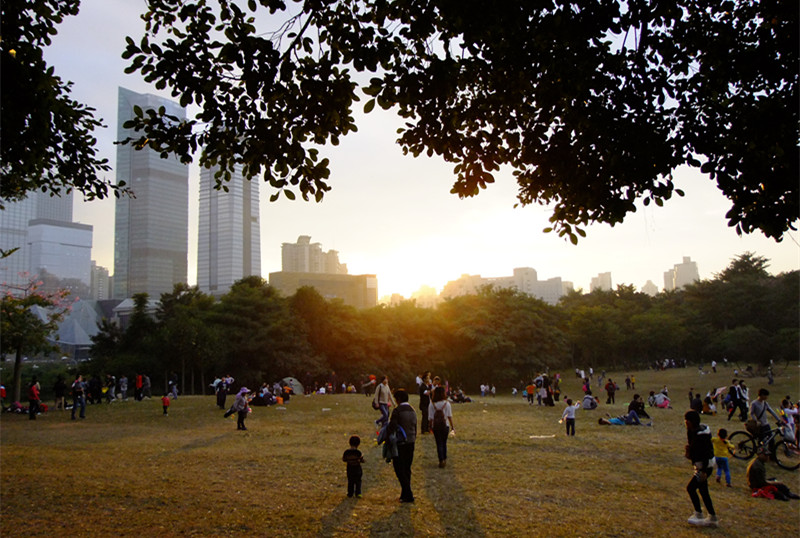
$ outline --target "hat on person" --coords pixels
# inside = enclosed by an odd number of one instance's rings
[[[251,391],[246,387],[242,386],[239,392],[240,393],[247,393]]]

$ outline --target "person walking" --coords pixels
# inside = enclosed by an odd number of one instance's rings
[[[394,398],[398,404],[392,412],[388,428],[392,432],[396,432],[400,427],[406,435],[397,442],[397,455],[392,457],[393,468],[401,488],[399,501],[403,503],[411,503],[415,501],[411,485],[412,468],[417,430],[417,416],[415,411],[408,401],[408,392],[404,389],[397,389],[394,394]]]
[[[71,386],[71,390],[73,399],[73,404],[71,414],[71,420],[75,420],[76,409],[80,408],[80,418],[85,419],[86,400],[85,397],[85,385],[81,374],[77,374],[75,379]]]
[[[388,376],[384,375],[380,384],[377,385],[373,399],[373,408],[376,404],[381,413],[381,417],[374,422],[379,429],[386,425],[389,420],[389,406],[392,405],[396,407],[397,404],[389,386]]]
[[[346,471],[348,483],[347,492],[347,497],[354,497],[361,498],[362,494],[361,490],[363,473],[361,464],[365,462],[363,455],[358,448],[361,440],[359,436],[354,435],[349,438],[349,449],[345,450],[343,454],[342,461],[347,462]]]
[[[451,404],[447,399],[444,387],[438,386],[433,393],[433,400],[428,410],[427,420],[430,425],[430,429],[433,434],[435,439],[438,459],[440,468],[445,468],[447,460],[447,442],[450,432],[455,433]]]
[[[237,430],[247,430],[244,423],[248,413],[248,406],[249,400],[247,396],[251,391],[245,387],[241,387],[240,391],[236,395],[232,409],[237,413]]]
[[[700,422],[700,414],[695,411],[688,411],[685,415],[685,423],[687,434],[686,456],[692,463],[694,473],[686,488],[695,511],[688,519],[689,524],[699,526],[718,527],[719,524],[708,489],[708,477],[713,473],[712,462],[714,455],[714,451],[711,439],[711,429]],[[700,497],[708,513],[708,518],[703,517]]]

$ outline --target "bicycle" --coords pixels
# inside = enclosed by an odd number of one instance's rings
[[[777,428],[771,429],[761,441],[755,437],[748,431],[738,431],[731,434],[729,440],[735,447],[734,457],[743,460],[748,460],[755,456],[759,446],[772,447],[769,451],[772,458],[779,467],[789,470],[797,470],[800,466],[800,451],[795,443],[787,442],[783,431],[786,426],[778,421]],[[772,444],[775,439],[780,436],[780,440]]]

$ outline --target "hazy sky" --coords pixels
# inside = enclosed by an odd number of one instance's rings
[[[726,267],[731,259],[747,250],[770,259],[770,273],[800,269],[800,249],[797,232],[777,243],[758,233],[739,238],[723,217],[730,205],[711,181],[695,170],[677,170],[675,184],[686,192],[684,199],[675,197],[662,208],[640,206],[621,226],[593,225],[577,247],[553,234],[542,233],[551,211],[538,205],[514,209],[517,186],[509,169],[498,175],[496,183],[475,198],[462,200],[449,193],[454,177],[452,166],[438,159],[405,157],[394,142],[400,121],[394,114],[377,110],[365,116],[358,114],[359,132],[345,137],[339,147],[324,148],[321,154],[331,159],[332,189],[321,203],[284,200],[269,204],[267,187],[262,184],[261,234],[263,276],[281,269],[281,244],[307,234],[325,250],[335,249],[352,274],[377,274],[380,296],[396,292],[408,296],[422,285],[440,287],[466,273],[492,277],[511,275],[514,267],[533,267],[541,280],[558,276],[588,291],[591,278],[602,272],[611,272],[613,285],[632,284],[639,288],[649,279],[662,289],[664,273],[687,256],[697,262],[701,278],[709,278]],[[100,153],[115,165],[117,86],[168,96],[143,82],[140,76],[123,74],[127,63],[120,58],[126,34],[138,39],[144,26],[139,18],[145,2],[132,0],[83,0],[79,16],[65,20],[46,55],[60,77],[74,82],[72,97],[95,108],[108,127],[97,132]],[[75,203],[75,221],[94,225],[93,259],[113,271],[113,239],[114,200]],[[198,167],[190,168],[189,283],[196,282]]]

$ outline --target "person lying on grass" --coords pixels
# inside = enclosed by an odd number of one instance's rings
[[[635,411],[631,410],[629,413],[615,417],[610,417],[610,415],[606,414],[607,419],[602,417],[598,419],[598,424],[603,425],[645,425],[640,421],[638,416]],[[648,422],[645,426],[652,426],[652,422]]]

